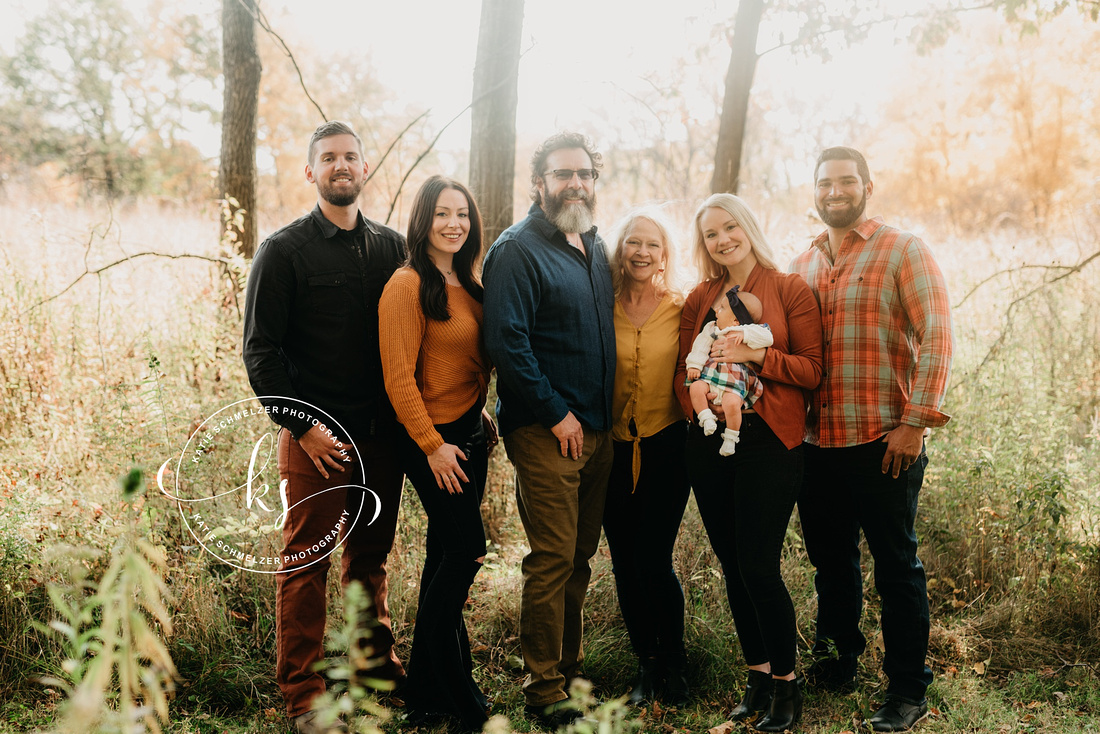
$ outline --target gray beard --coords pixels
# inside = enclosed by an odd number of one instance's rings
[[[584,202],[574,204],[567,204],[551,216],[552,223],[561,231],[567,234],[588,232],[593,226],[593,213]]]

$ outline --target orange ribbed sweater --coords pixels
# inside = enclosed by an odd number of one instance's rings
[[[384,289],[379,305],[379,342],[386,389],[399,420],[426,455],[432,453],[444,443],[434,425],[452,422],[463,416],[473,405],[483,403],[487,394],[491,364],[485,349],[481,331],[483,315],[482,306],[460,286],[447,286],[449,321],[440,321],[426,318],[421,308],[419,297],[420,278],[413,269],[406,267],[396,271]]]

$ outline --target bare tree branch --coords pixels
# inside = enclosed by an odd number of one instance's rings
[[[612,83],[611,86],[627,96],[646,109],[654,117],[663,133],[666,127],[664,120],[658,112],[647,102],[638,96],[625,89],[616,83]],[[657,86],[649,77],[639,77],[644,81],[649,84],[651,88],[660,93],[664,91]]]
[[[1095,674],[1100,672],[1100,667],[1086,662],[1074,662],[1072,663],[1066,660],[1060,655],[1057,656],[1062,663],[1062,669],[1080,667],[1087,668]]]
[[[382,156],[369,173],[364,183],[368,183],[381,168],[386,159],[396,145],[413,126],[428,115],[431,111],[430,109],[423,112],[409,123],[394,139],[387,148]]]
[[[23,311],[21,316],[26,314],[45,304],[57,299],[73,288],[87,276],[99,276],[104,272],[120,264],[143,257],[157,257],[171,259],[195,259],[225,265],[231,265],[230,259],[194,254],[180,254],[176,255],[149,251],[132,254],[95,269],[90,269],[87,264],[87,249],[85,255],[85,270],[74,280],[57,293],[39,301]]]
[[[1012,329],[1017,309],[1026,301],[1036,294],[1043,291],[1048,287],[1083,270],[1091,262],[1100,258],[1100,249],[1072,266],[1064,266],[1063,272],[1041,283],[1009,303],[1003,318],[1003,327],[1000,333],[976,368],[968,373],[948,389],[948,393],[965,384],[979,374],[1000,350]]]
[[[237,1],[251,14],[261,28],[279,43],[285,54],[289,59],[297,74],[301,86],[305,95],[317,110],[323,121],[328,122],[328,118],[319,104],[310,93],[307,87],[302,73],[293,54],[286,43],[280,35],[274,31],[263,12],[257,4],[255,12],[242,0]]]
[[[429,144],[418,156],[404,174],[391,201],[389,209],[384,224],[388,225],[404,186],[410,176],[419,164],[431,151],[445,130],[474,105],[472,101],[443,126]]]
[[[906,13],[899,15],[882,18],[847,27],[840,27],[823,30],[815,34],[812,38],[818,39],[836,33],[845,33],[860,32],[870,30],[880,25],[907,20],[923,20],[933,17],[934,12],[918,12],[916,13]],[[805,43],[806,39],[796,39],[791,41],[779,43],[758,53],[758,59],[781,48],[789,48]],[[980,10],[991,10],[995,8],[993,2],[956,8],[953,12],[968,12]]]
[[[478,102],[492,94],[509,81],[507,76],[499,82],[474,99],[447,122],[439,131],[425,149],[418,156],[403,176],[391,202],[384,224],[388,225],[404,186],[411,174],[419,164],[432,150],[444,131]],[[521,59],[528,51],[524,51],[520,55]]]
[[[952,306],[952,309],[958,309],[976,292],[983,286],[1002,275],[1011,273],[1020,272],[1027,270],[1036,270],[1071,271],[1079,266],[1069,265],[1047,265],[1026,264],[1014,267],[1002,269],[991,274],[976,284],[964,295],[960,301]]]

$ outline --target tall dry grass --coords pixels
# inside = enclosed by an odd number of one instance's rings
[[[0,392],[0,580],[7,593],[0,595],[0,694],[49,706],[34,677],[57,672],[63,651],[30,624],[51,617],[45,585],[58,580],[42,549],[64,543],[106,549],[123,521],[123,510],[110,488],[132,465],[151,471],[177,453],[203,416],[250,393],[240,359],[240,317],[222,305],[218,268],[206,262],[141,257],[75,282],[82,273],[143,250],[216,256],[219,213],[131,207],[67,207],[8,201],[0,204],[0,219],[13,223],[0,236]],[[977,241],[929,240],[943,266],[956,302],[957,361],[947,410],[955,419],[933,435],[919,525],[934,611],[932,659],[940,673],[981,669],[1000,672],[1096,658],[1100,653],[1100,563],[1097,552],[1100,469],[1100,262],[1034,293],[1015,312],[996,355],[978,368],[1005,326],[1006,305],[1057,271],[1029,269],[997,275],[962,302],[962,295],[997,271],[1028,262],[1075,262],[1088,252],[1089,240],[1064,232],[1041,237],[1015,232]],[[200,551],[165,498],[150,493],[136,505],[147,538],[166,552],[174,631],[167,643],[183,680],[175,706],[181,711],[253,712],[282,706],[272,682],[274,598],[271,578],[229,568]],[[478,677],[508,711],[519,711],[522,673],[518,645],[519,562],[525,549],[507,460],[496,452],[483,513],[492,547],[471,594],[469,617]],[[700,705],[677,721],[687,728],[708,725],[735,699],[742,678],[740,653],[726,604],[722,577],[692,502],[681,529],[675,561],[687,595],[689,662]],[[617,608],[609,557],[603,547],[596,557],[587,611],[587,671],[604,697],[626,692],[634,666]],[[389,567],[399,655],[407,653],[423,555],[424,518],[413,492],[405,493],[399,534]],[[784,559],[784,573],[795,599],[803,645],[812,640],[813,579],[794,523]],[[877,638],[877,599],[868,582],[866,634]],[[864,661],[863,679],[877,682],[881,652],[872,647]]]

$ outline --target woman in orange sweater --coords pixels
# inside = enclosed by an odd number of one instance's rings
[[[770,325],[774,345],[757,349],[723,339],[715,340],[710,357],[727,362],[749,364],[764,384],[764,392],[751,410],[745,410],[736,454],[720,456],[721,430],[707,437],[693,420],[687,440],[688,471],[702,520],[724,573],[727,595],[748,671],[745,695],[730,717],[738,721],[756,718],[756,730],[780,732],[793,727],[801,714],[802,694],[795,672],[797,638],[794,608],[780,572],[781,551],[802,478],[802,441],[807,410],[806,393],[818,385],[822,371],[822,328],[817,302],[803,278],[780,272],[756,218],[743,200],[730,194],[715,194],[702,203],[694,218],[694,254],[701,273],[707,278],[686,298],[680,326],[680,353],[674,385],[685,416],[694,417],[686,380],[686,358],[697,335],[708,321],[714,320],[714,307],[736,285],[760,299],[763,309],[761,322]]]
[[[465,730],[480,731],[487,718],[488,701],[473,679],[469,642],[462,614],[469,589],[484,560],[486,541],[479,509],[486,481],[488,453],[498,438],[492,420],[483,409],[492,368],[483,346],[480,268],[482,256],[482,225],[475,201],[463,184],[436,175],[424,182],[413,203],[408,230],[409,262],[393,274],[379,302],[380,346],[386,389],[405,434],[399,437],[399,459],[428,516],[427,549],[406,684],[402,692],[411,722],[427,724],[437,719],[452,719]]]

